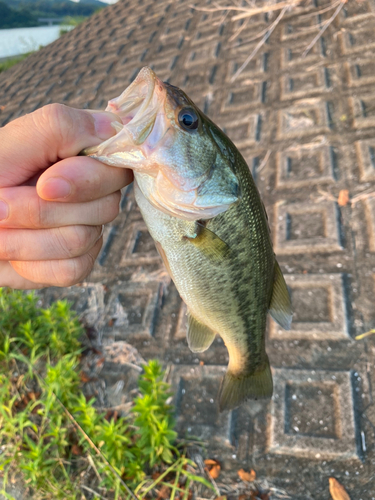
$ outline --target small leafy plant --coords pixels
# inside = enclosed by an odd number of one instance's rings
[[[80,339],[85,331],[66,301],[58,301],[46,309],[39,308],[36,295],[0,288],[0,474],[1,494],[8,498],[12,498],[6,490],[9,484],[20,480],[34,499],[63,499],[68,500],[110,498],[118,499],[153,498],[159,487],[169,491],[167,498],[189,500],[193,482],[203,483],[205,487],[212,488],[210,483],[196,473],[194,463],[181,454],[176,444],[173,416],[174,408],[169,403],[171,394],[169,385],[163,381],[164,373],[158,361],[149,361],[139,379],[139,394],[127,418],[109,418],[94,407],[95,400],[86,398],[80,387],[79,367],[82,350]]]

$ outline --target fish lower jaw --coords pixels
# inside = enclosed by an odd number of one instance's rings
[[[163,212],[172,217],[175,217],[182,220],[190,221],[209,220],[213,218],[223,212],[227,210],[230,206],[224,206],[202,209],[203,208],[198,208],[193,205],[177,205],[172,203],[168,203],[157,197],[153,196],[149,198],[150,203],[157,209]]]

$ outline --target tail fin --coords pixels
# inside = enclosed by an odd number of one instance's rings
[[[273,391],[273,387],[272,374],[270,368],[268,356],[263,370],[246,374],[246,373],[241,376],[234,376],[228,371],[225,375],[222,382],[219,394],[219,405],[220,413],[221,411],[234,409],[248,399],[258,399],[271,398]]]

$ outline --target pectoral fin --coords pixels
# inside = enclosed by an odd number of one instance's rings
[[[208,229],[202,224],[198,222],[197,225],[197,234],[195,237],[191,237],[187,236],[186,238],[204,254],[205,256],[217,261],[220,262],[228,257],[230,253],[230,249],[228,245],[219,237],[214,233]]]
[[[173,279],[173,277],[168,260],[164,250],[161,245],[158,241],[154,240],[155,245],[158,252],[161,257],[166,268],[170,277]]]
[[[275,275],[274,280],[273,294],[269,308],[269,311],[272,317],[280,326],[286,330],[290,330],[292,320],[291,301],[290,296],[282,272],[276,260],[275,265],[274,271]]]
[[[202,352],[208,349],[214,340],[215,338],[215,333],[210,329],[198,321],[193,316],[189,314],[188,321],[187,341],[190,349],[193,352]]]

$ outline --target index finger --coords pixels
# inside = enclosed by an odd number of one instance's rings
[[[86,202],[98,199],[120,190],[133,181],[133,174],[131,170],[122,168],[112,167],[91,158],[81,157],[67,158],[58,162],[42,174],[37,183],[37,193],[43,199],[69,203]]]
[[[108,112],[93,112],[71,108],[60,104],[52,104],[43,107],[32,113],[19,118],[0,129],[0,187],[10,187],[22,184],[40,171],[49,167],[60,159],[76,156],[80,151],[86,147],[99,144],[102,140],[112,137],[115,133],[112,123],[120,120],[116,115]]]

